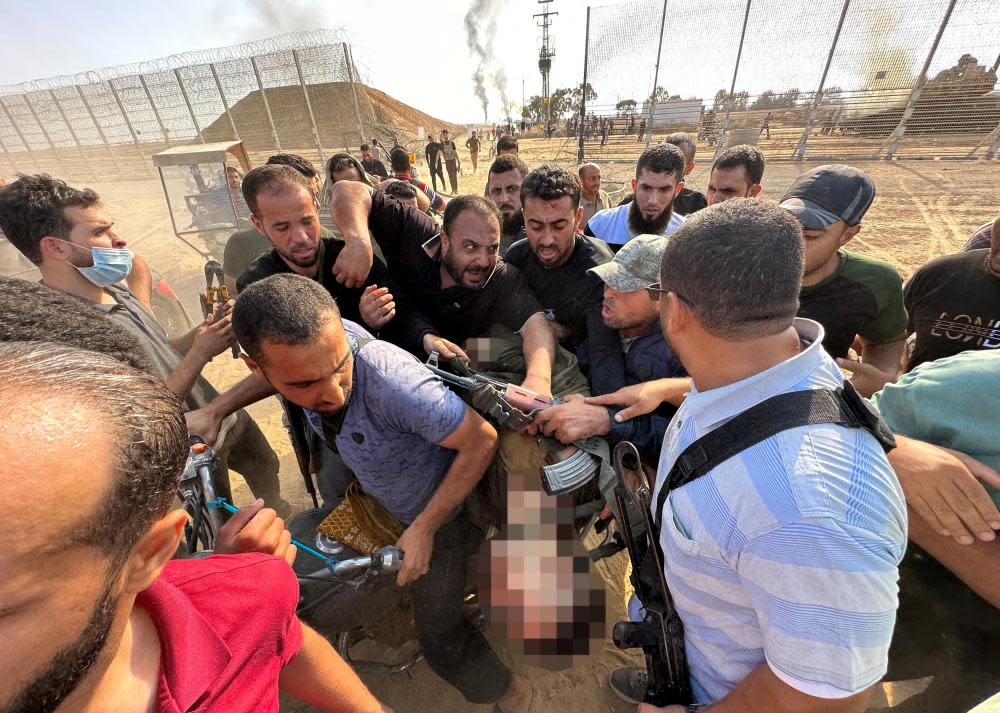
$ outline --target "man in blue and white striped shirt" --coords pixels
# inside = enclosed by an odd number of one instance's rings
[[[884,676],[897,605],[897,568],[906,546],[906,510],[901,489],[878,441],[868,431],[816,424],[783,431],[743,451],[666,497],[659,536],[666,578],[685,629],[685,644],[695,701],[687,710],[736,711],[851,713],[864,711],[871,687]],[[802,270],[802,239],[798,226],[773,205],[752,199],[735,199],[697,213],[673,234],[663,255],[658,296],[663,334],[692,377],[692,390],[668,427],[662,448],[653,502],[674,462],[688,445],[760,402],[782,393],[842,385],[841,373],[821,345],[823,331],[818,323],[795,318]],[[682,712],[682,705],[661,710]],[[644,704],[639,711],[659,710]]]

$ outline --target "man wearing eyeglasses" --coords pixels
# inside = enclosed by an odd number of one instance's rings
[[[624,383],[629,386],[664,377],[684,377],[688,374],[664,341],[658,319],[657,292],[650,293],[652,283],[657,283],[661,258],[667,239],[655,235],[641,235],[626,243],[612,261],[587,270],[604,282],[601,318],[605,325],[618,333],[624,355]],[[652,463],[657,459],[665,430],[676,409],[674,405],[663,403],[650,413],[622,422],[614,420],[618,407],[593,405],[571,395],[566,403],[541,411],[534,425],[543,433],[566,443],[593,436],[606,436],[612,444],[627,440],[635,444],[643,457]],[[588,350],[583,346],[579,354],[583,367],[590,368]]]

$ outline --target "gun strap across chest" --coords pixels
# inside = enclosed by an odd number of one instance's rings
[[[875,437],[886,453],[896,446],[893,434],[879,414],[859,395],[849,381],[845,381],[843,388],[806,390],[776,395],[744,411],[723,425],[691,443],[677,458],[658,494],[654,516],[657,531],[661,530],[663,510],[668,493],[697,479],[732,457],[772,436],[789,429],[810,425],[831,424],[851,428],[863,428]]]

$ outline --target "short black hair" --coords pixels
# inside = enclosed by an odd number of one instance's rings
[[[522,178],[528,175],[529,170],[525,162],[515,155],[506,155],[498,156],[493,162],[489,168],[488,175],[506,173],[510,171],[515,170],[521,174]]]
[[[689,216],[667,241],[662,257],[660,271],[661,287],[687,299],[704,329],[717,337],[731,341],[745,341],[775,334],[789,327],[797,314],[803,269],[803,240],[798,220],[774,203],[754,198],[737,198],[705,208]]]
[[[74,226],[65,213],[65,209],[73,207],[86,208],[101,204],[98,194],[90,188],[78,189],[70,186],[65,182],[43,173],[34,175],[18,174],[18,179],[4,187],[0,194],[0,230],[15,247],[34,264],[42,263],[40,243],[43,238],[49,236],[67,239]]]
[[[257,197],[262,192],[270,192],[277,193],[297,189],[303,189],[307,194],[313,195],[304,175],[289,165],[268,163],[253,169],[243,178],[241,189],[244,199],[252,214],[260,219],[257,203]]]
[[[742,144],[730,147],[717,157],[712,166],[712,170],[719,169],[727,170],[743,166],[752,184],[760,184],[765,170],[765,160],[761,151],[754,146]]]
[[[490,201],[484,197],[473,195],[459,195],[449,201],[445,209],[443,217],[443,229],[447,232],[456,218],[464,212],[471,210],[483,216],[495,218],[498,226],[503,226],[503,219],[497,207]]]
[[[110,561],[109,573],[116,573],[155,520],[166,514],[175,497],[188,452],[188,434],[180,401],[160,378],[134,369],[106,354],[44,342],[11,342],[0,345],[0,402],[11,403],[15,397],[33,402],[48,396],[87,406],[105,417],[113,435],[111,440],[116,446],[113,480],[99,506],[62,538],[63,544],[97,547]]]
[[[357,168],[357,166],[354,159],[347,155],[339,155],[331,157],[327,164],[327,172],[332,180],[333,175],[349,168]]]
[[[290,166],[296,170],[307,179],[314,179],[319,177],[319,172],[311,162],[300,155],[285,153],[281,153],[270,156],[265,164],[272,165],[285,165]]]
[[[643,171],[648,171],[654,173],[673,173],[677,181],[682,180],[686,161],[683,153],[678,147],[671,144],[662,143],[651,146],[642,152],[636,165],[636,180],[640,177]]]
[[[370,145],[367,143],[363,143],[360,147],[360,151],[367,151],[371,149]]]
[[[406,181],[400,180],[390,180],[383,189],[386,194],[394,196],[399,199],[410,200],[417,198],[417,189]]]
[[[512,136],[505,134],[498,139],[496,148],[497,152],[512,150],[518,153],[519,149],[518,140]]]
[[[265,340],[271,343],[293,345],[307,344],[315,340],[321,328],[332,315],[340,320],[340,314],[334,299],[324,287],[315,281],[300,275],[278,274],[253,283],[242,290],[237,297],[232,314],[232,327],[241,346],[251,358],[259,364],[263,364],[261,344]]]
[[[676,146],[681,150],[685,157],[686,162],[690,163],[694,161],[696,153],[696,143],[694,138],[689,134],[685,132],[673,132],[664,138],[663,143],[670,144]]]
[[[528,197],[535,197],[546,201],[557,200],[566,196],[570,197],[574,210],[579,207],[582,189],[579,179],[575,174],[561,167],[550,164],[543,164],[529,173],[524,179],[521,186],[520,197],[523,207]]]
[[[133,335],[121,325],[78,299],[51,287],[15,278],[0,276],[0,342],[50,342],[106,354],[137,370],[157,375],[158,371],[154,367],[147,352]]]
[[[409,156],[406,150],[402,148],[393,148],[390,153],[390,161],[391,167],[394,172],[408,172],[410,169],[410,165]]]

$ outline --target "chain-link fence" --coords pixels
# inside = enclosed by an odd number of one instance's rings
[[[590,87],[582,111],[564,118],[566,131],[578,137],[579,158],[632,161],[644,145],[676,130],[696,134],[701,155],[742,143],[758,144],[768,159],[994,158],[1000,148],[1000,92],[996,91],[1000,50],[1000,0],[915,0],[907,3],[882,0],[843,0],[825,3],[784,0],[637,0],[626,4],[588,8],[584,84]]]
[[[417,146],[417,118],[398,117],[393,106],[373,103],[374,92],[361,81],[348,43],[335,31],[325,30],[284,35],[238,46],[181,54],[159,60],[0,87],[0,174],[43,171],[73,180],[152,177],[150,156],[170,146],[242,139],[255,164],[278,149],[297,153],[321,162],[333,151],[357,148],[363,141],[376,137],[391,147],[394,139],[409,147]]]

